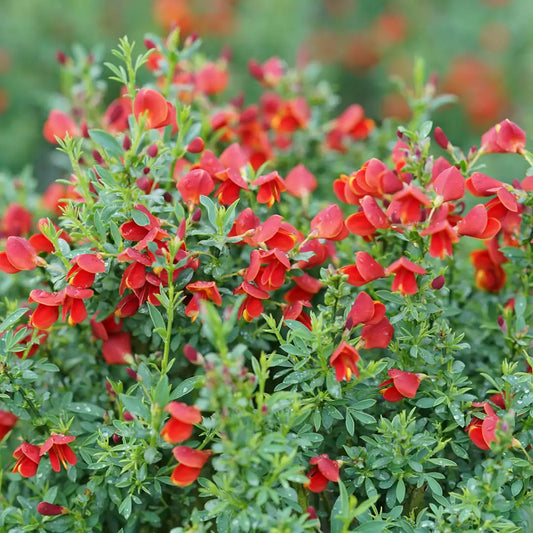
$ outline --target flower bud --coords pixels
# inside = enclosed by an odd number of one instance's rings
[[[157,46],[151,39],[147,38],[144,39],[144,44],[147,50],[158,48],[157,47]]]
[[[190,344],[186,344],[183,349],[184,357],[191,363],[197,365],[204,365],[204,359],[202,355],[194,348]]]
[[[187,152],[195,154],[197,153],[201,153],[204,149],[205,148],[205,144],[202,138],[201,137],[197,137],[191,141],[187,147]]]
[[[111,396],[116,396],[116,394],[110,382],[106,380],[105,384],[108,392]]]
[[[63,51],[59,50],[57,51],[56,52],[56,60],[57,60],[59,64],[64,65],[67,63],[68,59],[66,55]]]
[[[438,145],[445,150],[447,150],[450,145],[450,143],[447,137],[444,133],[442,129],[440,127],[436,127],[434,131],[434,138]]]
[[[124,411],[123,415],[123,419],[126,421],[133,421],[135,418],[133,414],[127,411]]]
[[[140,382],[138,374],[132,369],[133,368],[127,367],[126,369],[127,374],[133,379]]]
[[[112,439],[115,445],[116,444],[121,444],[122,442],[122,438],[119,434],[115,433],[112,435]]]
[[[198,208],[193,212],[191,219],[192,221],[196,223],[200,221],[201,219],[201,210],[202,209]]]
[[[164,200],[168,203],[172,202],[173,199],[171,193],[169,191],[165,191],[165,193],[163,195]]]
[[[94,159],[97,164],[102,165],[106,162],[105,161],[102,156],[97,150],[93,150],[92,154]]]
[[[317,520],[318,518],[315,508],[311,506],[309,506],[306,510],[307,514],[309,515],[309,519],[313,520]]]
[[[431,285],[432,289],[436,290],[440,290],[444,285],[445,283],[445,279],[444,275],[440,275],[435,278],[432,281]]]
[[[125,135],[123,141],[122,145],[124,150],[126,150],[126,151],[130,149],[132,144],[131,141],[130,137],[127,135]]]
[[[40,502],[37,507],[37,512],[44,516],[54,516],[68,513],[68,509],[64,507],[45,502]]]
[[[158,148],[156,144],[151,144],[147,149],[147,153],[150,157],[154,158],[157,156],[158,152]]]
[[[89,132],[86,120],[84,118],[81,123],[81,133],[82,137],[87,139],[90,138]]]
[[[150,173],[151,169],[152,168],[148,167],[149,166],[143,168],[143,173],[144,175],[148,175]]]

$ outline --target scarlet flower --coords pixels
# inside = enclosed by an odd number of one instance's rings
[[[474,172],[466,181],[466,187],[472,195],[480,197],[492,196],[505,185],[502,182],[483,174],[479,172]]]
[[[175,484],[183,487],[192,484],[199,476],[203,467],[211,455],[211,451],[196,450],[185,446],[178,446],[172,449],[175,458],[179,463],[177,467],[173,470],[170,480]]]
[[[422,236],[426,236],[431,235],[429,254],[433,257],[438,257],[442,259],[447,255],[450,256],[453,254],[453,243],[459,242],[459,237],[454,229],[450,224],[447,218],[441,219],[435,216],[435,220],[424,230],[419,234]]]
[[[96,322],[96,313],[91,319],[90,323],[93,335],[97,338],[103,340],[102,347],[102,354],[107,364],[127,364],[126,356],[131,355],[132,351],[131,342],[131,333],[121,331],[123,320],[115,321],[115,315],[111,314],[105,319],[100,322]]]
[[[24,207],[17,203],[10,203],[5,209],[0,221],[0,237],[4,237],[15,236],[20,237],[29,233],[31,229],[33,221],[32,214]]]
[[[405,397],[410,398],[414,398],[421,382],[419,375],[409,372],[402,371],[398,369],[391,369],[387,372],[390,378],[379,385],[379,387],[387,387],[379,391],[383,396],[384,399],[390,402],[397,402]]]
[[[147,247],[148,242],[154,241],[157,242],[169,236],[167,232],[161,228],[161,220],[150,213],[144,205],[139,204],[135,206],[135,210],[142,212],[148,217],[148,223],[145,225],[140,225],[133,220],[123,223],[120,227],[120,232],[123,238],[132,241],[137,241],[136,250],[141,250]]]
[[[202,169],[195,169],[190,171],[182,177],[181,177],[176,186],[180,193],[184,202],[191,206],[197,206],[200,202],[200,196],[207,196],[214,190],[215,186],[213,180],[208,172]]]
[[[231,168],[229,168],[215,174],[216,178],[222,181],[215,194],[220,204],[225,205],[229,205],[236,201],[239,197],[241,189],[244,190],[248,190],[248,186],[246,182],[238,171]]]
[[[289,134],[298,129],[302,129],[306,127],[310,116],[310,111],[307,103],[304,98],[300,97],[282,103],[273,117],[271,122],[271,126],[273,130],[279,133]]]
[[[173,443],[177,443],[185,441],[191,436],[194,424],[198,424],[203,420],[199,409],[194,406],[189,406],[184,403],[173,401],[166,406],[164,410],[170,413],[171,417],[166,423],[161,432],[161,436],[168,442]]]
[[[276,87],[282,78],[285,70],[283,62],[277,57],[271,57],[265,61],[262,65],[254,60],[250,60],[248,66],[249,71],[252,76],[262,83],[263,86],[268,87]]]
[[[272,250],[267,251],[261,250],[252,250],[250,257],[250,265],[247,269],[243,277],[246,282],[250,282],[254,281],[261,290],[270,291],[280,288],[285,281],[286,272],[292,267],[287,255],[276,248]]]
[[[59,307],[63,304],[65,296],[64,290],[57,293],[49,293],[43,290],[35,289],[30,292],[28,302],[35,302],[38,304],[30,318],[30,324],[38,329],[46,329],[56,322],[59,316]]]
[[[508,119],[497,124],[482,135],[481,142],[481,150],[486,153],[521,153],[524,151],[526,142],[526,134],[522,129]]]
[[[67,133],[71,137],[76,137],[80,135],[80,130],[72,118],[68,115],[56,109],[51,110],[43,128],[43,134],[45,139],[50,143],[57,144],[56,137],[62,140],[66,137]]]
[[[280,215],[272,215],[262,224],[259,223],[259,218],[255,216],[250,208],[246,208],[239,216],[230,235],[244,234],[244,242],[254,247],[265,245],[270,249],[276,248],[284,253],[292,250],[298,239],[298,232],[292,225],[284,221]]]
[[[417,291],[417,286],[415,276],[415,274],[424,275],[428,272],[425,269],[414,263],[402,256],[402,257],[391,264],[386,270],[386,275],[395,274],[395,276],[391,290],[394,291],[400,291],[402,295],[411,294],[415,294]]]
[[[312,492],[317,493],[323,492],[326,488],[329,482],[329,481],[336,482],[340,481],[340,473],[339,475],[340,466],[339,462],[330,459],[328,454],[321,454],[321,455],[311,458],[309,462],[313,466],[307,474],[308,480],[303,486]]]
[[[62,310],[62,319],[65,323],[68,315],[68,322],[71,326],[82,322],[87,316],[87,311],[83,300],[92,297],[95,292],[91,289],[86,289],[74,287],[69,285],[61,292],[64,292],[64,298]]]
[[[12,413],[7,411],[0,410],[0,441],[9,433],[16,423],[18,419],[18,417]]]
[[[245,281],[244,281],[234,290],[234,294],[246,294],[247,296],[240,306],[238,313],[238,318],[243,317],[248,322],[261,315],[264,311],[262,300],[269,298],[269,293]]]
[[[28,270],[32,270],[37,266],[41,266],[46,263],[38,256],[34,248],[29,241],[21,237],[11,236],[7,238],[5,251],[0,253],[0,270],[6,273],[10,274]]]
[[[258,186],[259,190],[257,194],[257,202],[265,204],[270,208],[274,203],[280,201],[280,193],[287,189],[284,181],[276,170],[268,174],[262,175],[251,183],[252,186]]]
[[[356,365],[360,359],[358,351],[355,348],[344,341],[343,340],[330,357],[330,366],[335,367],[335,372],[336,380],[340,382],[343,380],[350,381],[353,373],[357,378],[359,375],[359,371]]]
[[[485,205],[481,204],[476,204],[469,212],[457,225],[457,233],[461,235],[465,235],[483,240],[487,240],[492,238],[500,231],[501,225],[499,221],[495,218],[488,216]]]
[[[372,196],[367,195],[359,200],[362,210],[351,215],[346,220],[346,226],[350,232],[360,236],[367,237],[374,235],[377,229],[384,229],[390,227],[390,221]]]
[[[505,272],[499,263],[495,262],[489,250],[476,250],[470,253],[470,259],[475,269],[475,279],[476,285],[479,289],[494,293],[499,292],[505,284],[506,280],[506,276]]]
[[[345,239],[350,234],[344,222],[342,213],[338,205],[333,204],[320,211],[311,221],[310,226],[311,232],[309,238],[320,238],[338,241]]]
[[[423,208],[431,206],[431,201],[422,191],[413,185],[409,185],[395,193],[390,204],[387,209],[387,214],[393,221],[397,221],[406,224],[412,224],[420,222],[423,216]]]
[[[283,299],[289,303],[295,303],[299,301],[310,301],[314,295],[318,293],[322,287],[322,282],[305,273],[303,275],[292,278],[296,286],[286,292]]]
[[[486,402],[482,403],[486,415],[483,421],[475,416],[470,423],[465,429],[467,432],[469,437],[477,447],[483,450],[489,450],[491,442],[497,442],[495,431],[500,418],[495,413],[491,406]]]
[[[342,152],[346,152],[346,146],[345,142],[346,138],[353,141],[365,139],[375,127],[375,122],[371,119],[365,117],[364,109],[358,104],[351,105],[334,121],[332,130],[327,134],[326,143],[328,148]]]
[[[358,287],[364,285],[369,282],[385,276],[385,269],[378,263],[366,252],[361,251],[355,253],[355,264],[342,267],[340,269],[341,273],[348,275],[347,283]]]
[[[448,201],[459,200],[464,196],[465,190],[465,181],[460,171],[456,167],[452,166],[439,173],[435,180],[433,182],[433,187],[435,191],[439,196],[442,201]]]
[[[68,436],[60,434],[51,434],[50,436],[41,447],[39,454],[41,457],[48,452],[50,461],[52,468],[55,472],[59,472],[62,464],[65,469],[69,469],[67,464],[76,465],[77,461],[77,457],[71,449],[68,444],[76,439],[74,436]]]
[[[79,288],[88,288],[93,284],[96,273],[100,273],[105,272],[105,264],[100,255],[98,254],[82,254],[73,258],[71,261],[73,265],[66,276],[69,282],[69,284]]]
[[[133,102],[133,114],[138,121],[141,115],[145,115],[145,127],[151,129],[164,127],[172,123],[172,106],[159,92],[153,89],[143,88],[138,91]]]
[[[14,451],[13,456],[17,460],[12,473],[18,473],[24,477],[33,477],[37,472],[38,466],[41,459],[39,446],[34,445],[27,443],[23,443]]]
[[[185,315],[191,317],[193,321],[198,317],[199,308],[197,300],[208,300],[212,301],[218,306],[222,305],[222,299],[217,287],[216,282],[212,281],[211,282],[203,281],[196,281],[198,282],[191,283],[186,286],[186,289],[193,293],[195,293],[193,298],[185,308]]]
[[[69,512],[67,508],[57,505],[45,502],[40,502],[37,507],[37,512],[44,516],[54,516],[63,514],[67,514]]]
[[[196,72],[195,83],[196,89],[200,92],[207,95],[214,95],[223,92],[227,87],[229,80],[228,72],[225,66],[216,64],[212,62],[207,62],[200,70]]]
[[[285,184],[287,188],[287,192],[291,195],[297,198],[301,198],[309,196],[311,192],[317,188],[318,184],[316,177],[302,164],[300,164],[290,170],[285,179]]]

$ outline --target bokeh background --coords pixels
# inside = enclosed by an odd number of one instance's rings
[[[364,106],[368,115],[378,121],[386,117],[394,117],[399,121],[406,119],[408,111],[398,90],[398,79],[411,80],[415,57],[422,57],[437,81],[438,91],[457,94],[458,102],[439,112],[435,118],[455,144],[466,147],[479,141],[479,134],[498,121],[509,116],[527,130],[533,130],[533,110],[530,93],[533,80],[533,34],[531,27],[533,4],[530,0],[449,0],[444,1],[372,0],[68,0],[0,0],[0,169],[16,174],[29,164],[42,184],[53,180],[48,162],[54,149],[42,138],[42,126],[50,109],[61,103],[58,94],[61,82],[56,56],[58,49],[70,55],[77,53],[76,43],[99,59],[109,60],[119,38],[127,34],[141,50],[144,33],[152,32],[164,35],[175,22],[186,33],[199,32],[207,55],[231,54],[229,97],[244,91],[249,102],[257,95],[258,85],[248,74],[247,63],[252,58],[262,61],[275,54],[292,64],[298,61],[313,60],[323,65],[323,77],[331,82],[341,96],[339,109],[357,101]],[[110,99],[118,94],[118,87],[111,85]]]

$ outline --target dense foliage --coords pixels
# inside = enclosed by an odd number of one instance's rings
[[[412,89],[404,94],[412,111],[412,122],[397,130],[386,122],[377,126],[356,102],[335,115],[336,98],[311,64],[290,68],[278,58],[250,63],[249,71],[263,89],[257,104],[220,98],[228,82],[226,58],[210,61],[199,53],[200,41],[193,36],[182,39],[175,28],[164,41],[149,35],[144,54],[123,38],[108,69],[121,87],[121,97],[105,106],[105,85],[89,57],[61,57],[69,108],[51,110],[42,134],[70,158],[71,171],[38,196],[30,176],[0,176],[6,192],[0,223],[3,302],[1,308],[0,430],[3,468],[0,525],[3,531],[173,531],[329,531],[333,532],[528,531],[532,501],[531,418],[533,400],[530,346],[533,176],[509,176],[509,183],[489,177],[482,166],[487,153],[532,162],[524,131],[507,119],[486,131],[478,147],[462,152],[428,118],[445,101],[417,64]],[[138,72],[151,71],[151,83],[138,87]]]

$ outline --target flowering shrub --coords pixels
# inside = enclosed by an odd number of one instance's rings
[[[126,38],[114,53],[119,62],[107,65],[123,92],[105,107],[102,83],[67,61],[73,107],[52,110],[42,132],[68,156],[72,170],[38,197],[27,175],[14,182],[2,176],[6,196],[1,221],[3,285],[0,436],[4,439],[1,527],[6,531],[307,531],[521,531],[531,527],[532,469],[530,318],[532,176],[519,177],[511,184],[488,176],[481,164],[488,153],[532,161],[523,131],[511,121],[500,122],[482,136],[480,147],[464,153],[437,127],[431,140],[434,86],[418,75],[409,98],[414,120],[406,127],[376,126],[355,103],[335,117],[333,93],[313,78],[313,69],[291,69],[279,59],[250,63],[250,72],[265,89],[257,103],[221,99],[228,78],[225,61],[210,62],[198,52],[199,40],[172,31],[165,41],[149,36],[145,53],[137,57]],[[145,86],[138,86],[146,68],[154,75]]]

